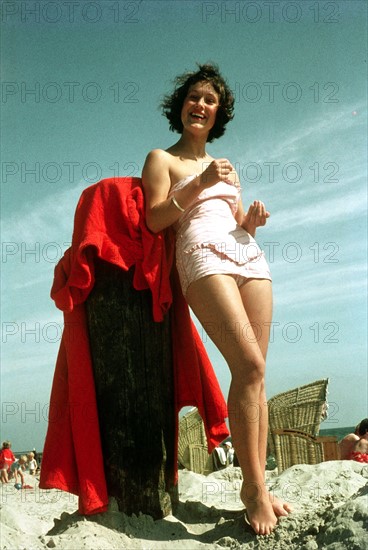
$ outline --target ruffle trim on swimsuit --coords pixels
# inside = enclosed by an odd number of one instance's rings
[[[221,258],[225,260],[229,260],[238,266],[242,266],[248,264],[248,263],[257,261],[265,255],[263,251],[259,249],[257,244],[254,243],[255,248],[257,249],[257,253],[249,257],[248,258],[248,253],[246,259],[242,261],[233,257],[233,255],[226,253],[214,243],[199,243],[194,245],[189,249],[184,251],[184,254],[188,255],[196,250],[203,249],[209,249]],[[248,251],[248,248],[241,245],[236,247],[234,251],[237,257],[240,257],[240,253],[244,254],[244,250]],[[221,244],[226,248],[226,244],[225,242]],[[248,247],[253,245],[251,243]]]

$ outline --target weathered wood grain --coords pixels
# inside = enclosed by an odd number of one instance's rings
[[[143,512],[158,519],[170,514],[178,501],[177,488],[174,484],[175,430],[174,389],[172,365],[170,327],[168,315],[163,323],[154,322],[152,315],[152,300],[150,291],[136,291],[132,286],[133,270],[126,272],[107,262],[96,261],[95,285],[86,303],[102,443],[109,496],[115,496],[120,510],[128,514]]]

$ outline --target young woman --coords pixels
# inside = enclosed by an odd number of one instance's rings
[[[172,226],[176,234],[176,261],[183,292],[188,304],[226,360],[231,372],[231,383],[228,399],[228,413],[233,444],[243,473],[241,497],[247,509],[246,518],[257,534],[269,534],[277,524],[277,516],[286,515],[291,508],[270,495],[265,486],[265,472],[268,418],[265,390],[265,365],[272,311],[272,295],[271,278],[266,260],[254,239],[256,228],[265,224],[269,214],[261,201],[255,201],[245,214],[241,201],[239,178],[230,161],[225,158],[213,158],[206,151],[207,143],[223,135],[226,123],[233,118],[233,95],[215,65],[199,65],[199,71],[178,76],[173,95],[166,96],[162,105],[164,113],[170,122],[170,129],[181,134],[180,140],[166,150],[156,149],[148,154],[143,170],[142,178],[146,201],[146,219],[148,227],[154,233]]]

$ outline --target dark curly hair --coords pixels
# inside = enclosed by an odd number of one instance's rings
[[[368,431],[368,418],[366,418],[362,420],[358,426],[358,434],[361,436],[365,435]]]
[[[195,72],[187,72],[174,78],[175,88],[172,94],[164,96],[161,106],[163,115],[166,116],[170,123],[170,130],[175,132],[182,133],[183,129],[181,118],[182,107],[190,87],[198,82],[204,81],[210,83],[219,96],[219,105],[214,126],[210,130],[207,141],[211,142],[215,139],[221,137],[225,132],[225,126],[229,121],[233,119],[234,101],[233,95],[225,79],[221,76],[218,66],[214,64],[207,64],[201,65],[197,63],[199,70]]]

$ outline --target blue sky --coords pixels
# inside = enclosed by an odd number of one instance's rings
[[[358,1],[300,2],[100,1],[52,2],[45,1],[2,2],[2,95],[1,99],[2,175],[1,193],[2,239],[2,355],[1,360],[2,438],[11,438],[15,449],[41,448],[45,432],[50,389],[64,319],[49,297],[55,264],[70,243],[75,206],[83,189],[103,177],[140,174],[148,150],[167,147],[177,140],[158,108],[161,96],[171,90],[173,77],[201,62],[214,61],[219,65],[236,97],[235,116],[224,137],[208,146],[212,156],[229,158],[239,171],[244,205],[257,198],[264,201],[272,214],[266,227],[258,232],[257,240],[268,256],[273,278],[275,307],[267,371],[268,396],[322,377],[330,377],[330,416],[324,427],[352,426],[367,415],[366,271],[367,260],[366,175],[367,88],[366,19],[367,3]],[[225,395],[230,381],[226,364],[200,329]]]

